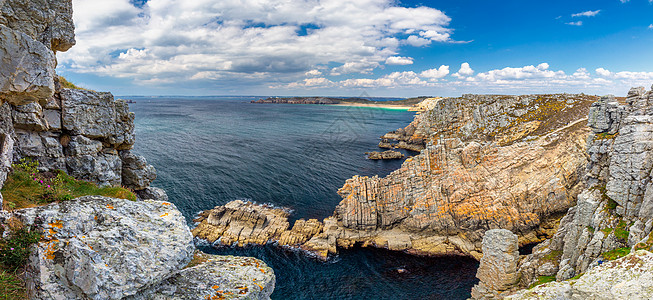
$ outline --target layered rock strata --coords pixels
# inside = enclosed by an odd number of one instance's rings
[[[525,258],[520,266],[522,281],[521,286],[527,286],[541,276],[554,276],[559,280],[565,280],[583,273],[606,260],[606,252],[629,249],[633,251],[641,249],[652,250],[653,214],[651,208],[653,204],[653,135],[653,93],[642,88],[632,88],[623,102],[608,96],[593,104],[589,116],[589,125],[592,131],[587,140],[590,161],[587,165],[585,179],[588,185],[578,196],[578,202],[561,221],[559,230],[553,237],[535,248],[533,254]]]
[[[501,298],[501,292],[508,290],[514,286],[519,280],[517,270],[519,261],[518,236],[509,231],[504,229],[494,229],[486,232],[483,239],[482,246],[483,255],[476,275],[480,282],[472,288],[472,297],[476,299],[496,299]]]
[[[325,220],[324,232],[311,239],[305,246],[322,252],[339,247],[347,247],[356,243],[428,255],[459,254],[480,258],[482,236],[487,229],[500,228],[511,230],[518,235],[520,245],[542,241],[554,233],[557,221],[575,202],[576,196],[582,189],[580,180],[587,162],[585,152],[587,131],[586,118],[590,105],[597,97],[582,95],[487,96],[465,95],[460,98],[441,99],[434,109],[418,115],[412,125],[420,135],[428,136],[428,144],[420,154],[405,161],[400,169],[383,178],[357,176],[348,180],[339,191],[344,200],[337,206],[334,216]]]
[[[338,193],[343,197],[333,216],[325,219],[321,230],[301,246],[324,257],[340,248],[349,248],[356,244],[408,251],[415,254],[438,255],[470,255],[480,260],[482,249],[482,237],[486,231],[495,228],[509,229],[517,234],[519,246],[540,241],[554,234],[559,219],[576,202],[576,195],[583,189],[580,180],[587,162],[585,152],[587,132],[586,119],[590,104],[597,98],[583,95],[482,96],[466,95],[460,98],[441,99],[433,109],[419,115],[411,125],[429,140],[427,146],[418,156],[407,159],[400,168],[385,178],[356,176],[348,180]],[[257,244],[276,240],[287,226],[287,216],[249,222],[266,226],[237,226],[228,230],[221,209],[216,208],[211,219],[207,217],[198,227],[196,235],[215,241],[223,238],[230,244],[236,241],[252,241]],[[284,224],[274,228],[270,224]]]
[[[373,160],[386,160],[401,159],[405,156],[401,153],[396,151],[388,150],[389,151],[379,152],[376,151],[372,152],[366,152],[367,158]]]
[[[282,246],[299,246],[303,244],[316,234],[322,231],[322,223],[315,219],[304,220],[300,218],[291,229],[288,219],[289,214],[288,210],[239,200],[235,200],[223,206],[218,206],[213,209],[202,212],[195,221],[199,223],[197,227],[193,229],[193,235],[199,238],[207,240],[211,243],[216,243],[229,246],[234,245],[242,246],[251,244],[262,245],[272,242],[276,242]]]

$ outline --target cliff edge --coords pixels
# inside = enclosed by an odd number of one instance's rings
[[[144,158],[131,152],[134,142],[134,115],[124,101],[115,99],[111,94],[79,89],[62,88],[55,72],[57,51],[66,51],[75,44],[71,0],[1,0],[0,5],[0,126],[0,187],[2,187],[14,163],[24,159],[38,162],[39,172],[47,173],[62,170],[75,178],[91,182],[101,186],[123,186],[136,192],[139,201],[90,196],[56,202],[48,205],[7,211],[0,209],[0,233],[5,241],[23,229],[40,234],[41,238],[33,245],[23,277],[27,283],[27,294],[31,299],[268,299],[275,286],[275,273],[261,261],[251,258],[205,255],[197,252],[191,233],[184,218],[162,190],[149,186],[156,177],[156,171]]]

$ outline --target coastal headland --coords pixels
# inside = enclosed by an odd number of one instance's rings
[[[256,100],[252,100],[251,103],[262,104],[302,104],[325,105],[347,106],[356,107],[366,107],[390,109],[409,110],[414,109],[416,104],[418,104],[428,97],[411,98],[402,100],[382,101],[376,101],[363,98],[346,98],[324,97],[268,97],[270,98]]]

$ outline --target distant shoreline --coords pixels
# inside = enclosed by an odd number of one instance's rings
[[[383,109],[404,110],[411,110],[420,102],[426,98],[424,97],[414,98],[392,101],[373,101],[362,98],[341,98],[319,97],[301,97],[281,98],[271,97],[266,99],[253,100],[251,103],[264,104],[311,104],[356,107],[379,108]]]
[[[357,107],[378,108],[386,109],[401,110],[408,110],[412,108],[413,108],[413,106],[401,105],[379,104],[370,104],[350,103],[341,103],[337,104],[330,104],[333,106],[338,106]]]

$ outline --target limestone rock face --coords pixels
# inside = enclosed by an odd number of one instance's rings
[[[54,82],[55,56],[46,46],[23,33],[4,26],[0,18],[0,102],[8,102],[15,105],[21,105],[46,99],[54,94]]]
[[[28,283],[31,299],[120,299],[126,296],[137,294],[140,290],[160,281],[189,262],[195,249],[192,242],[192,236],[181,214],[172,203],[151,201],[139,202],[95,196],[87,196],[68,201],[35,208],[24,209],[13,213],[25,224],[34,224],[43,229],[45,238],[35,248],[30,258]]]
[[[136,191],[138,197],[142,200],[150,199],[152,200],[168,202],[169,200],[167,193],[163,189],[150,186],[144,189]]]
[[[567,299],[574,300],[595,299],[599,300],[626,299],[653,299],[653,253],[641,250],[620,259],[605,263],[592,269],[577,279],[560,282],[547,283],[528,290],[523,290],[513,295],[507,297],[504,299]]]
[[[225,299],[269,299],[275,287],[275,276],[273,270],[260,260],[248,257],[220,256],[201,254],[195,254],[205,261],[200,265],[181,270],[158,285],[126,299],[131,300],[160,299],[185,299],[189,300],[204,299],[212,297]]]
[[[126,150],[134,145],[134,114],[129,112],[127,104],[122,101],[114,100],[111,94],[88,91],[61,89],[55,79],[57,89],[53,97],[48,98],[43,105],[35,102],[17,106],[5,103],[11,119],[5,127],[8,134],[12,139],[14,147],[10,161],[17,161],[24,157],[38,160],[40,169],[44,171],[60,169],[77,178],[86,180],[102,185],[121,185],[137,190],[145,189],[156,177],[156,171],[153,166],[147,164],[145,159]]]
[[[405,157],[402,153],[396,151],[388,150],[389,151],[379,152],[376,151],[372,152],[365,152],[367,153],[364,153],[368,155],[368,159],[375,160],[383,160],[400,159]]]
[[[98,93],[89,91],[69,89],[62,89],[61,93],[62,105],[62,125],[64,129],[75,135],[82,135],[88,138],[99,139],[111,145],[118,150],[131,149],[134,143],[133,124],[134,114],[129,112],[127,104],[121,100],[114,100],[113,96],[109,93]]]
[[[16,31],[23,33],[54,51],[66,51],[75,44],[74,25],[72,18],[72,0],[4,0],[0,2],[0,24],[4,25]]]
[[[641,249],[652,250],[653,215],[651,209],[653,159],[650,134],[653,130],[653,123],[650,119],[653,115],[653,93],[643,88],[633,88],[625,100],[619,101],[611,96],[604,97],[592,106],[589,115],[589,127],[593,130],[587,140],[589,161],[587,165],[585,179],[586,187],[578,196],[577,205],[569,210],[560,223],[558,232],[550,240],[535,248],[533,254],[525,258],[520,265],[521,287],[528,286],[540,276],[555,276],[558,281],[569,279],[595,267],[605,260],[605,253],[620,248]],[[548,263],[551,268],[543,268]]]
[[[417,116],[411,127],[422,136],[427,137],[427,144],[420,154],[405,161],[400,169],[383,178],[357,176],[348,180],[338,193],[343,197],[334,214],[334,223],[339,229],[329,230],[326,225],[323,235],[330,231],[334,236],[327,248],[323,244],[328,238],[320,235],[311,244],[321,244],[320,249],[341,247],[358,243],[425,254],[463,254],[480,258],[482,234],[489,229],[502,228],[516,232],[520,245],[542,241],[554,233],[557,219],[576,203],[576,196],[582,189],[581,181],[587,161],[585,152],[587,132],[586,119],[590,105],[597,97],[579,95],[484,96],[465,95],[460,98],[440,99],[434,108]]]
[[[148,165],[146,159],[142,156],[132,154],[130,151],[121,151],[122,167],[122,181],[124,186],[137,190],[142,190],[148,187],[151,182],[156,178],[156,171],[154,167],[150,165]]]

